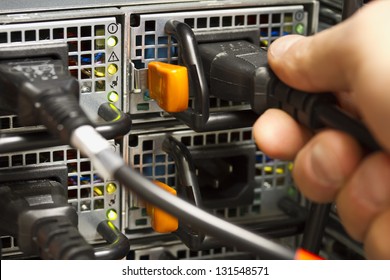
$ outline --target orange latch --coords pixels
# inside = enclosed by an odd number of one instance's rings
[[[159,62],[150,62],[148,65],[148,85],[150,98],[154,99],[162,109],[170,113],[175,113],[187,110],[189,98],[189,86],[187,68],[182,66]]]
[[[176,231],[178,228],[178,223],[179,223],[177,218],[154,206],[148,203],[146,205],[148,215],[151,217],[151,221],[152,227],[156,232],[163,233],[168,233]],[[157,181],[153,181],[156,185],[170,193],[176,196],[176,190],[161,182]]]
[[[300,249],[297,250],[295,254],[295,260],[322,260],[324,259],[319,256],[310,252],[300,248]]]

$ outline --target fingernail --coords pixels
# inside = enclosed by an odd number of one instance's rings
[[[269,52],[273,57],[277,58],[281,56],[286,53],[287,50],[296,42],[305,37],[302,36],[292,35],[290,36],[282,37],[277,40],[273,43],[271,45],[269,49]]]
[[[324,147],[322,143],[316,143],[313,148],[311,155],[311,159],[312,169],[314,174],[317,178],[323,185],[328,187],[337,188],[342,185],[344,179],[337,162],[330,151]]]

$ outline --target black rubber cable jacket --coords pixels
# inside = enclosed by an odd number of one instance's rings
[[[61,142],[59,138],[52,135],[46,130],[42,131],[34,131],[15,133],[8,133],[0,134],[0,153],[8,153],[39,149],[61,145]],[[96,129],[105,139],[113,139],[127,134],[130,132],[132,125],[132,121],[129,115],[118,110],[116,112],[119,114],[115,116],[115,119],[105,119],[108,123],[98,125]],[[99,112],[108,111],[107,106],[104,104],[99,107]],[[113,112],[108,115],[114,116]]]
[[[365,126],[361,123],[352,118],[347,115],[337,107],[329,104],[318,104],[315,109],[315,114],[318,120],[326,127],[333,128],[346,133],[353,137],[366,148],[369,152],[373,152],[378,151],[382,149]]]
[[[344,0],[342,15],[342,19],[344,20],[348,18],[358,10],[363,4],[363,0]]]
[[[165,25],[165,31],[166,33],[174,36],[177,40],[180,46],[181,56],[184,66],[186,66],[189,72],[189,76],[191,85],[195,92],[194,93],[196,98],[195,103],[195,112],[201,116],[202,116],[202,124],[206,124],[209,117],[209,94],[207,82],[205,76],[204,70],[197,45],[198,45],[194,34],[191,28],[185,23],[174,20],[169,20]]]
[[[95,249],[95,258],[101,260],[117,260],[122,259],[126,257],[130,249],[130,243],[124,234],[123,234],[114,226],[108,221],[103,221],[98,224],[97,231],[109,244],[109,245],[103,247],[99,247]]]
[[[150,181],[124,164],[115,172],[114,177],[130,190],[146,201],[174,215],[178,218],[186,221],[195,227],[210,235],[220,239],[222,243],[227,244],[255,254],[264,259],[294,259],[294,252],[265,238],[245,230],[228,222],[224,221],[158,188]]]
[[[322,244],[322,240],[325,228],[327,224],[329,213],[332,204],[321,204],[313,203],[310,209],[309,214],[304,231],[301,247],[313,253],[318,254],[321,248]]]

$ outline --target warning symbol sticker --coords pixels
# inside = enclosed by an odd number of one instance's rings
[[[110,56],[108,60],[108,62],[115,62],[119,61],[119,59],[117,55],[116,55],[114,51]]]

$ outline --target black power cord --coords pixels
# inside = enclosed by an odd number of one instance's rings
[[[64,144],[69,144],[78,149],[89,158],[94,166],[103,178],[114,178],[129,190],[136,194],[145,201],[188,223],[207,234],[218,238],[224,243],[246,250],[264,258],[279,259],[294,259],[294,252],[261,236],[255,234],[216,217],[164,191],[125,164],[122,158],[113,151],[109,142],[97,132],[79,106],[74,93],[78,90],[77,81],[68,75],[60,61],[52,58],[32,58],[4,63],[0,65],[0,84],[7,93],[12,92],[16,94],[19,101],[17,105],[19,114],[29,115],[29,119],[23,116],[22,121],[44,124],[53,135],[61,139]],[[51,70],[51,76],[27,75],[26,73],[36,73],[35,69],[37,65]]]
[[[97,231],[109,244],[105,246],[95,248],[95,258],[99,260],[116,260],[125,258],[130,250],[130,243],[124,234],[122,234],[118,228],[116,228],[114,224],[109,221],[101,221],[97,227]]]
[[[3,101],[1,106],[13,111],[18,114],[20,124],[24,126],[38,125],[42,124],[59,137],[63,144],[69,143],[70,138],[74,129],[83,125],[93,125],[78,104],[79,85],[76,79],[71,76],[67,70],[67,67],[62,59],[55,57],[39,57],[27,57],[0,61],[0,81],[2,93],[1,97]]]
[[[54,136],[46,130],[41,130],[37,131],[24,131],[23,133],[17,132],[6,132],[0,133],[0,153],[8,153],[39,149],[61,145],[62,143],[60,139]],[[120,110],[110,103],[103,103],[98,110],[98,115],[104,119],[107,123],[96,125],[96,129],[105,139],[115,139],[123,136],[129,133],[132,127],[132,121],[129,114],[124,113]]]
[[[268,66],[266,51],[258,46],[243,40],[235,41],[200,44],[199,49],[211,91],[222,99],[228,100],[245,101],[250,103],[253,110],[259,114],[270,108],[276,108],[285,111],[297,121],[314,131],[326,127],[334,128],[345,132],[351,135],[370,151],[376,151],[382,149],[364,125],[360,122],[352,118],[338,107],[336,99],[332,94],[312,94],[294,89],[281,82]]]
[[[5,183],[1,183],[0,188],[0,229],[1,233],[16,237],[18,241],[18,245],[22,252],[28,256],[39,255],[43,259],[60,259],[64,260],[79,259],[94,259],[94,251],[91,245],[88,244],[80,234],[77,228],[77,222],[78,220],[76,210],[68,204],[65,189],[59,182],[50,180],[35,180],[31,181],[18,181]]]
[[[257,119],[257,115],[251,110],[235,111],[222,111],[210,112],[209,89],[205,74],[205,68],[202,62],[197,45],[197,40],[190,26],[185,23],[174,20],[169,20],[165,25],[165,32],[173,36],[177,39],[181,49],[181,60],[183,64],[188,69],[191,92],[194,96],[194,108],[189,108],[183,112],[173,114],[176,118],[184,123],[197,132],[212,131],[226,129],[231,129],[245,127],[249,126]]]
[[[331,206],[331,204],[324,204],[312,203],[310,207],[309,216],[305,228],[302,240],[302,248],[314,253],[318,254],[321,248],[324,233],[329,217]],[[356,122],[350,120],[344,117],[343,113],[333,107],[327,106],[319,106],[317,109],[318,114],[324,124],[334,128],[340,129],[345,131],[345,129],[351,130],[350,134],[354,135],[353,131],[360,131],[358,135],[365,135],[369,134],[363,126]],[[342,19],[340,16],[340,21],[346,19],[356,12],[363,4],[363,2],[368,2],[361,0],[344,0],[342,12]],[[367,141],[365,145],[374,151],[380,148],[369,138],[364,138],[362,142]],[[331,118],[330,116],[335,116]]]

